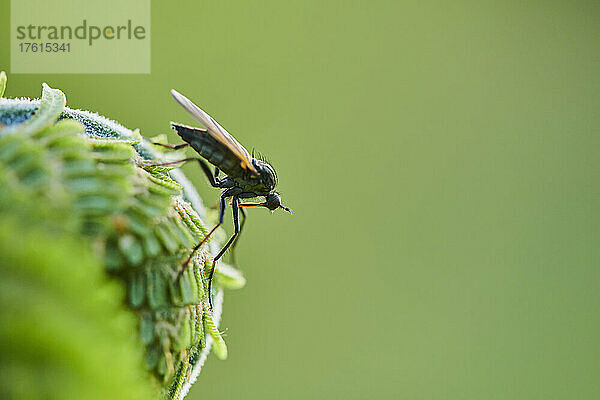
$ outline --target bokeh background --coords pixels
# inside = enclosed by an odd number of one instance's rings
[[[195,122],[170,98],[169,89],[176,88],[193,99],[247,146],[266,154],[277,170],[284,202],[295,210],[294,216],[252,209],[237,254],[248,281],[246,289],[227,293],[223,323],[231,356],[224,363],[211,356],[189,398],[256,399],[482,399],[594,399],[600,397],[600,299],[598,153],[600,142],[599,88],[600,8],[598,2],[376,1],[152,2],[152,71],[150,75],[10,75],[8,36],[8,0],[2,0],[0,68],[9,72],[7,96],[39,96],[42,80],[65,91],[70,107],[96,110],[149,137],[169,131],[168,121]],[[217,194],[194,165],[184,167],[208,203],[216,202]]]

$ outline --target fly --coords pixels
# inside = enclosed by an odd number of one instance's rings
[[[172,149],[178,149],[190,146],[202,157],[191,157],[180,160],[158,164],[152,166],[164,166],[177,164],[189,161],[197,161],[213,187],[223,189],[220,197],[219,210],[219,222],[192,250],[179,272],[178,280],[194,255],[219,226],[223,223],[227,199],[231,198],[234,229],[234,233],[215,257],[209,275],[209,300],[212,309],[211,288],[212,280],[216,262],[220,259],[230,246],[234,248],[244,226],[246,215],[244,208],[249,207],[265,207],[272,211],[280,208],[291,213],[290,209],[282,205],[280,195],[274,190],[277,183],[277,176],[275,170],[268,162],[252,157],[245,148],[211,117],[186,97],[175,90],[170,91],[175,100],[207,129],[203,129],[172,122],[171,126],[186,143],[175,145],[155,144]],[[264,196],[264,202],[243,203],[241,199],[246,199]],[[207,163],[215,167],[213,172]],[[239,220],[239,213],[242,217],[241,226]],[[226,176],[220,177],[222,171]]]

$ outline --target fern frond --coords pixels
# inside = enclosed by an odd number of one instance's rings
[[[207,234],[209,224],[201,199],[181,172],[148,166],[149,162],[164,159],[140,134],[95,113],[67,108],[65,94],[44,84],[41,100],[0,98],[0,206],[0,222],[15,215],[15,210],[27,216],[17,225],[24,232],[22,242],[31,240],[29,232],[35,232],[49,247],[54,233],[66,238],[65,249],[80,242],[103,264],[106,276],[115,282],[121,282],[126,292],[123,308],[138,321],[137,343],[145,349],[145,368],[151,372],[164,397],[182,399],[198,374],[211,346],[219,358],[226,358],[226,345],[217,329],[223,298],[222,287],[239,288],[246,282],[238,270],[223,264],[217,267],[213,311],[209,309],[206,264],[212,261],[207,245],[198,252],[178,282],[175,278],[181,265],[193,246]],[[59,275],[78,275],[85,266],[64,249],[61,260],[53,259],[53,265]],[[0,307],[4,310],[16,305],[16,300],[0,295]],[[93,284],[82,296],[97,296]],[[33,316],[25,312],[15,316],[27,321]],[[5,75],[0,74],[0,94],[5,86]],[[0,274],[9,273],[8,265],[0,264]],[[46,317],[50,322],[54,315],[49,312]],[[84,340],[74,332],[74,340]],[[108,383],[118,388],[119,381]],[[95,347],[94,339],[87,346]],[[110,367],[98,364],[99,369]],[[43,301],[42,292],[37,299]]]

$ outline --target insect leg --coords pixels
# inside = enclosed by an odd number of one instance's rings
[[[151,144],[174,150],[176,150],[187,147],[190,144],[186,143],[178,144],[176,145],[164,144],[156,142],[154,142]]]
[[[238,235],[235,240],[232,244],[231,249],[231,259],[233,264],[236,265],[235,258],[235,248],[238,242],[244,227],[246,220],[246,213],[244,209],[245,208],[239,207],[239,210],[241,214],[241,222],[239,231]]]
[[[215,174],[212,173],[209,166],[203,159],[196,157],[190,157],[192,158],[187,158],[180,160],[172,161],[163,163],[155,164],[151,164],[148,166],[168,166],[177,164],[189,161],[197,161],[200,165],[203,171],[209,180],[211,186],[215,187],[219,187],[220,180],[217,179],[216,172],[219,169],[216,169]]]
[[[263,203],[242,203],[238,206],[241,207],[267,207],[268,209],[266,202],[261,202]],[[278,206],[291,214],[292,212],[293,211],[289,208],[285,206],[281,205]]]
[[[183,272],[187,267],[193,257],[198,250],[209,238],[218,227],[223,223],[226,204],[226,199],[228,196],[225,191],[222,195],[220,201],[219,222],[192,250],[190,254],[183,264],[177,276],[176,280],[176,284],[177,284]]]
[[[263,207],[267,204],[263,202],[261,203],[242,203],[238,206],[243,207]]]
[[[216,167],[214,175],[211,171],[210,168],[204,160],[197,158],[196,159],[199,163],[203,171],[209,180],[211,186],[216,187],[220,187],[219,185],[220,181],[218,178],[218,170]]]
[[[240,231],[239,220],[239,198],[236,196],[234,196],[232,202],[232,208],[234,227],[234,233],[223,248],[220,251],[214,259],[212,267],[210,271],[209,278],[208,292],[209,294],[209,302],[212,310],[212,301],[211,294],[212,280],[215,267],[217,262],[234,241],[238,235]]]

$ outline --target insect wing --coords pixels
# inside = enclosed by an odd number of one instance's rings
[[[172,88],[171,94],[179,104],[183,107],[207,129],[209,134],[224,145],[240,159],[242,168],[252,171],[253,174],[258,175],[258,173],[252,164],[252,158],[246,149],[238,142],[222,127],[211,117],[186,97]]]

